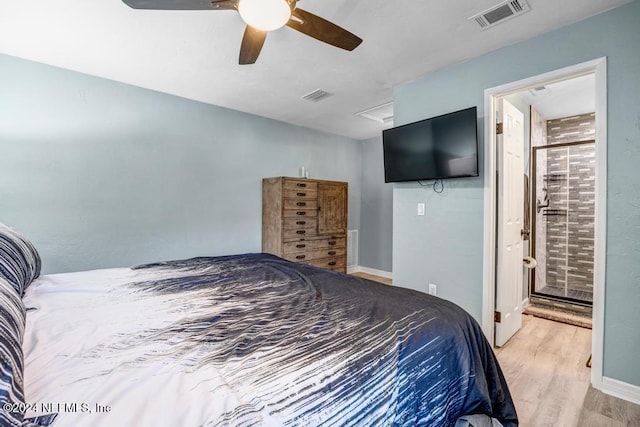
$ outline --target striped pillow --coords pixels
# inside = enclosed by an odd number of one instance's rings
[[[24,414],[18,411],[12,412],[6,410],[7,406],[16,405],[20,408],[19,404],[24,403],[23,384],[23,353],[21,345],[25,324],[25,308],[20,296],[9,282],[0,277],[0,426],[18,426],[22,425]]]
[[[35,247],[25,238],[16,231],[1,223],[0,224],[0,278],[3,278],[13,285],[19,295],[23,295],[25,290],[32,281],[39,276],[41,267],[41,259]]]

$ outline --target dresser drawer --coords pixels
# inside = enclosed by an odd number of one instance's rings
[[[317,206],[317,200],[288,199],[284,199],[284,209],[290,210],[305,209],[311,210],[312,209],[317,211],[318,204]]]
[[[305,180],[305,179],[296,180],[292,179],[284,179],[284,188],[285,192],[289,190],[303,191],[306,190],[310,191],[317,192],[317,182]]]
[[[302,261],[303,263],[314,266],[329,269],[336,271],[345,272],[346,270],[346,262],[345,257],[331,257],[327,258],[323,258],[309,261]]]
[[[293,229],[287,230],[286,228],[283,232],[283,237],[284,241],[298,240],[316,236],[316,228],[300,228],[298,229]]]
[[[317,200],[317,190],[303,189],[292,189],[290,190],[284,190],[284,197],[286,201],[286,199],[297,200]]]
[[[290,253],[285,253],[284,258],[292,261],[301,262],[306,262],[319,259],[332,257],[337,258],[343,257],[346,253],[346,248],[335,248],[337,249],[314,250],[310,250],[298,252]]]
[[[320,240],[318,243],[318,248],[324,249],[337,248],[345,248],[346,246],[346,238],[342,237],[330,237]]]
[[[315,238],[311,240],[284,242],[283,253],[289,253],[306,251],[325,250],[330,250],[338,248],[346,248],[346,238],[333,239],[329,239],[324,237],[322,238]]]
[[[305,253],[315,249],[309,244],[313,241],[303,241],[297,240],[299,241],[285,242],[283,245],[283,252],[286,256],[288,254],[299,253]]]
[[[313,217],[317,217],[317,209],[284,209],[283,212],[283,218],[300,218]]]
[[[312,229],[317,230],[317,218],[313,217],[301,217],[299,218],[288,218],[283,220],[283,226],[285,230],[298,229]]]

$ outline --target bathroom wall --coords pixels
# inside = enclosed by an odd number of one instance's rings
[[[553,144],[569,142],[592,140],[595,139],[595,113],[588,113],[575,116],[555,119],[547,121],[547,144]]]

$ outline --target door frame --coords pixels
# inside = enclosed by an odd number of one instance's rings
[[[603,356],[605,296],[606,240],[607,147],[607,63],[606,56],[596,59],[484,90],[484,236],[483,259],[483,298],[482,329],[489,342],[494,343],[494,318],[496,285],[497,181],[496,138],[496,99],[535,87],[589,74],[595,74],[596,122],[595,212],[594,229],[594,284],[592,330],[592,358],[591,381],[595,388],[603,389]]]

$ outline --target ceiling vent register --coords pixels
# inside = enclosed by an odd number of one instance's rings
[[[320,101],[328,97],[332,96],[332,94],[321,89],[317,89],[301,97],[304,99],[309,101],[316,102]]]
[[[378,122],[384,124],[393,124],[394,113],[393,106],[393,101],[355,113],[355,115]]]
[[[490,28],[509,19],[516,17],[531,10],[529,4],[524,0],[506,0],[482,12],[468,18],[468,20],[472,20],[478,23],[483,30]]]

